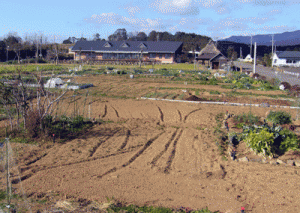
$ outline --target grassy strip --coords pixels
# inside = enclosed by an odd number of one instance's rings
[[[107,208],[107,211],[110,212],[129,212],[136,213],[140,212],[149,213],[167,213],[180,212],[199,213],[219,213],[217,212],[212,212],[208,210],[208,208],[200,210],[194,210],[188,207],[179,207],[171,209],[171,208],[162,207],[144,206],[140,207],[135,205],[129,205],[127,206],[119,202],[115,204],[113,204]]]
[[[251,93],[251,94],[247,92],[243,92],[231,91],[232,92],[228,92],[224,94],[231,96],[230,95],[232,96],[233,95],[250,96],[264,96],[274,98],[293,98],[289,96],[284,94],[276,95],[265,94],[261,94]]]

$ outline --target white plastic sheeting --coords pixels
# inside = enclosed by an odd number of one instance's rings
[[[57,78],[52,78],[48,80],[44,86],[44,87],[49,88],[54,88],[62,85],[65,83],[61,80],[63,79]]]

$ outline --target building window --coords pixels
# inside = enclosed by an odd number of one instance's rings
[[[164,54],[159,54],[159,58],[161,59],[163,55]]]
[[[105,46],[106,47],[111,47],[112,46],[109,42],[105,43],[104,47]]]
[[[167,59],[171,58],[171,54],[165,54],[165,59]]]
[[[154,53],[150,53],[149,57],[151,58],[155,58],[156,56],[156,54]]]
[[[276,60],[275,58],[274,63],[277,63],[277,59]]]
[[[292,60],[286,60],[286,63],[292,63]]]

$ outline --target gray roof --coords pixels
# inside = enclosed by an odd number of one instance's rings
[[[110,52],[138,52],[142,51],[140,45],[144,45],[143,52],[154,52],[169,53],[173,53],[177,51],[181,48],[183,44],[182,42],[166,41],[157,41],[159,42],[151,41],[88,41],[83,40],[76,42],[76,43],[72,49],[72,51],[80,51],[80,47],[82,52],[83,51],[89,51]],[[108,43],[111,47],[105,47]],[[128,45],[126,46],[128,47],[123,47],[124,44]]]
[[[300,52],[298,51],[277,51],[276,53],[279,58],[283,58],[296,59],[300,59]]]

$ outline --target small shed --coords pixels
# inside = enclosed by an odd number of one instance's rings
[[[196,56],[196,60],[200,62],[202,65],[210,67],[212,69],[220,69],[221,66],[229,61],[217,48],[215,43],[211,40],[210,40],[206,46],[201,50],[198,56],[197,58]]]

